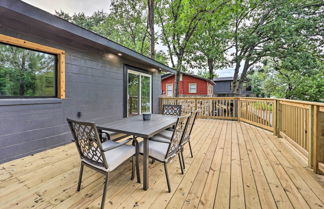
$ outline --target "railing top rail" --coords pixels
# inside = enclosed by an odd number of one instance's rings
[[[307,101],[295,100],[283,99],[279,99],[277,100],[282,101],[288,103],[295,103],[309,105],[315,105],[324,107],[324,103],[318,102],[311,102]]]
[[[161,99],[176,100],[253,100],[276,101],[280,101],[288,103],[294,103],[306,105],[316,105],[322,107],[324,107],[324,103],[320,102],[314,102],[297,100],[283,99],[271,98],[267,98],[249,97],[170,97],[162,96]]]
[[[265,98],[251,97],[239,97],[240,100],[259,100],[270,101],[274,101],[277,99],[273,98]]]
[[[159,98],[164,99],[168,99],[173,100],[171,99],[176,100],[176,99],[181,100],[185,100],[183,99],[188,100],[219,100],[223,99],[224,101],[224,99],[231,100],[239,99],[239,97],[171,97],[163,96]]]

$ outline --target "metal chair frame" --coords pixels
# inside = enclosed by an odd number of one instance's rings
[[[105,176],[105,179],[101,204],[101,209],[105,208],[104,207],[106,195],[107,190],[109,173],[107,169],[109,165],[105,157],[104,152],[112,150],[120,147],[133,140],[133,145],[135,145],[136,152],[132,157],[132,171],[131,180],[133,180],[135,175],[134,166],[134,162],[136,168],[137,182],[140,183],[140,178],[138,156],[139,151],[138,148],[138,144],[136,139],[131,138],[115,146],[104,149],[103,150],[102,143],[103,140],[95,124],[94,123],[77,121],[66,118],[73,136],[74,142],[75,142],[80,156],[81,162],[80,172],[78,181],[77,190],[79,192],[81,187],[84,165],[101,173]]]
[[[172,105],[164,104],[163,106],[163,110],[162,114],[164,115],[168,115],[181,116],[182,112],[182,106],[180,105]]]
[[[149,157],[154,160],[155,160],[164,164],[164,167],[166,178],[168,188],[168,192],[171,192],[171,188],[170,181],[168,173],[167,165],[170,161],[172,159],[177,155],[178,155],[180,164],[181,172],[183,174],[184,174],[182,157],[181,154],[181,145],[183,136],[185,131],[187,127],[187,123],[189,116],[190,115],[185,115],[187,116],[182,116],[178,118],[170,141],[154,139],[155,138],[149,139],[152,141],[169,144],[165,157],[166,158],[162,161],[158,159],[153,157],[150,155]]]
[[[193,154],[191,145],[190,138],[192,131],[194,125],[197,117],[198,111],[199,110],[192,111],[188,119],[187,126],[186,130],[185,130],[181,145],[181,153],[183,165],[184,170],[185,168],[185,163],[183,155],[183,148],[188,142],[189,146],[190,152],[192,158],[193,158]]]

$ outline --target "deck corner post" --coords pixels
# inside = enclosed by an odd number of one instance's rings
[[[321,114],[319,106],[315,105],[314,107],[314,111],[313,130],[313,136],[314,140],[313,145],[313,169],[316,174],[319,174],[320,172],[319,168],[319,164],[318,164],[320,160],[324,160],[318,155],[322,155],[319,153],[323,153],[323,143],[320,139],[320,133],[323,133],[324,126],[322,125],[321,120],[323,120],[320,115]]]
[[[315,167],[314,166],[314,107],[315,106],[311,105],[309,107],[309,119],[308,136],[308,166],[311,168]]]

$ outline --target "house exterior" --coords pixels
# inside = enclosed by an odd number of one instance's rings
[[[71,142],[71,136],[66,121],[66,117],[99,123],[109,122],[145,112],[159,113],[159,97],[161,93],[161,71],[174,73],[173,69],[94,33],[77,26],[19,0],[0,0],[0,7],[0,159],[1,163],[65,144]]]
[[[179,92],[179,96],[213,96],[213,88],[215,84],[213,81],[194,75],[193,75],[186,73],[181,73],[180,75]],[[175,75],[170,73],[168,74],[162,75],[162,95],[167,96],[174,96],[174,91]]]
[[[251,86],[246,86],[246,84],[241,85],[239,89],[239,93],[238,95],[234,95],[231,91],[232,81],[233,83],[233,77],[222,77],[214,79],[215,86],[214,87],[214,95],[220,97],[242,96],[249,97],[254,95],[251,91]]]

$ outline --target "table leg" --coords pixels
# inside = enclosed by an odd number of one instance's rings
[[[148,165],[149,151],[149,147],[148,138],[144,138],[144,145],[143,166],[143,188],[144,190],[148,190],[149,186],[148,171]]]

